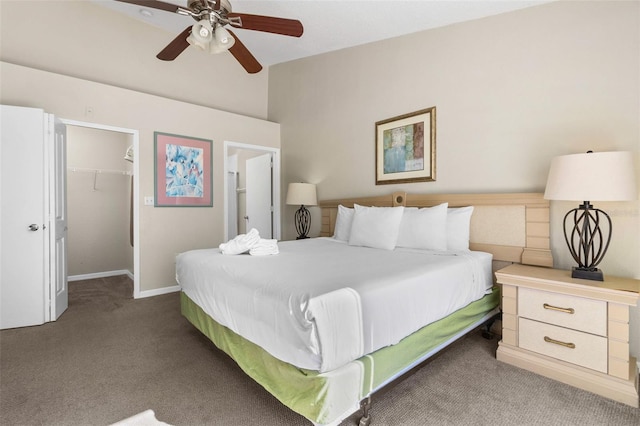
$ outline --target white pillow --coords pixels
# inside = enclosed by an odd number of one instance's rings
[[[356,246],[361,246],[391,250],[395,248],[404,207],[366,207],[355,204],[355,209],[351,231],[349,239],[349,245]]]
[[[474,207],[469,205],[468,207],[454,208],[448,209],[447,220],[447,249],[452,250],[469,250],[470,230],[470,222]]]
[[[438,250],[442,251],[447,250],[447,202],[436,206],[427,208],[413,209],[405,209],[401,223],[397,242],[396,246],[408,248]]]
[[[342,241],[348,241],[350,236],[352,224],[354,213],[354,209],[345,207],[342,205],[338,205],[338,210],[334,232],[333,238]]]

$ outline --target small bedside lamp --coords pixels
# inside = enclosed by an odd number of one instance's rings
[[[596,267],[604,257],[611,239],[612,225],[610,217],[603,211],[592,206],[590,201],[628,201],[637,199],[636,181],[632,154],[628,152],[606,152],[594,153],[590,151],[586,153],[559,156],[553,159],[551,164],[544,198],[551,200],[564,200],[583,201],[580,206],[569,211],[564,218],[564,236],[572,256],[579,265],[572,270],[572,277],[592,280],[603,281],[603,272]]]
[[[287,205],[300,205],[300,207],[295,214],[295,226],[298,233],[297,239],[303,239],[308,238],[308,233],[310,229],[310,222],[311,220],[310,213],[305,207],[305,205],[312,206],[317,204],[316,187],[314,184],[304,183],[290,183],[288,187],[286,202]]]

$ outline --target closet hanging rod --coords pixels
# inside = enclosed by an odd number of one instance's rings
[[[87,168],[71,167],[67,167],[67,171],[78,172],[83,172],[101,174],[113,174],[128,175],[132,175],[131,171],[122,170],[108,169],[95,169]]]

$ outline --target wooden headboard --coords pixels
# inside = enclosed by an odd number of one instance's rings
[[[493,253],[494,261],[511,262],[548,267],[553,267],[553,260],[550,248],[549,231],[549,201],[544,199],[541,193],[461,194],[408,194],[404,192],[396,192],[391,195],[321,201],[319,205],[322,212],[321,236],[328,237],[333,235],[339,205],[352,208],[354,204],[366,206],[391,207],[395,206],[416,207],[429,207],[448,202],[450,207],[475,206],[471,221],[470,240],[470,249]]]

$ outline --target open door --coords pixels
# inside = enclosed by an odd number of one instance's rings
[[[2,195],[2,207],[0,211],[0,231],[2,236],[0,251],[0,328],[4,329],[42,324],[48,320],[48,305],[46,283],[48,283],[48,207],[46,186],[47,168],[45,153],[45,145],[48,123],[43,111],[39,109],[8,106],[2,105],[0,119],[2,123],[0,137],[0,191]]]
[[[246,162],[246,225],[247,232],[252,228],[257,229],[261,237],[269,239],[273,238],[273,198],[272,190],[273,186],[272,167],[272,154],[270,153],[248,159]]]
[[[52,225],[50,231],[50,263],[52,267],[50,271],[50,321],[56,321],[68,306],[68,279],[67,256],[67,188],[66,179],[67,173],[66,160],[67,156],[66,147],[66,125],[59,120],[51,117],[54,134],[50,159],[50,169],[51,173],[50,184],[50,209]]]
[[[1,135],[0,139],[1,161],[0,185],[2,196],[0,231],[2,235],[0,254],[0,329],[38,325],[56,320],[68,306],[66,254],[66,141],[64,125],[53,116],[40,109],[1,105]]]

